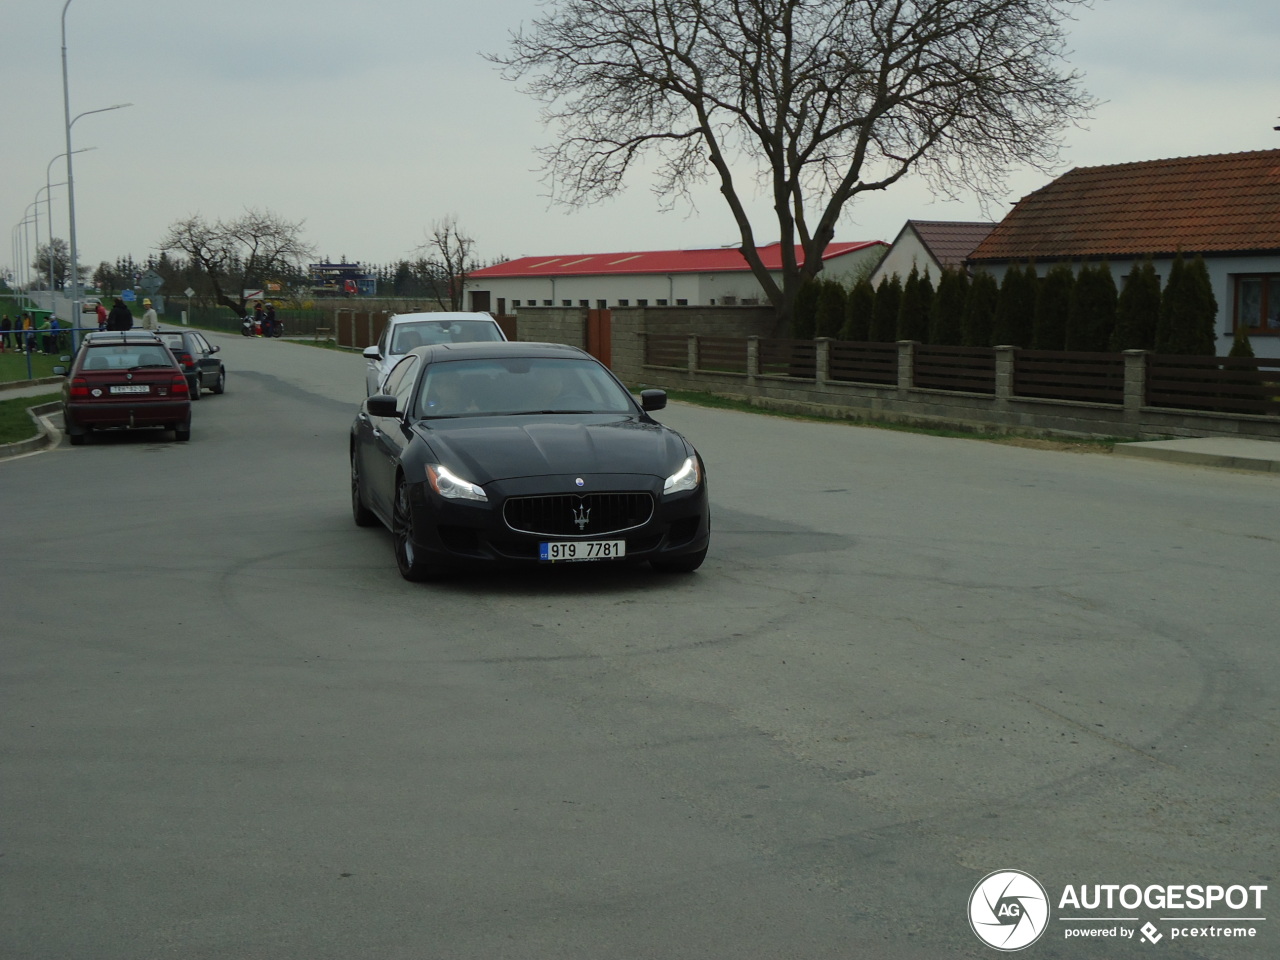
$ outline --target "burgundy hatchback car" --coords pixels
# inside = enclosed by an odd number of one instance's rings
[[[191,424],[191,400],[187,378],[164,343],[153,333],[142,331],[88,333],[75,358],[63,388],[63,408],[65,429],[72,445],[83,444],[88,434],[95,429],[156,427],[173,430],[176,440],[189,441]]]

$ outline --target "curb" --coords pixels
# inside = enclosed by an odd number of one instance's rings
[[[59,426],[52,422],[51,416],[61,413],[61,402],[52,402],[28,408],[28,412],[31,416],[37,428],[37,435],[28,439],[6,444],[0,444],[0,460],[10,459],[34,454],[56,447],[61,442],[62,432]]]
[[[8,391],[12,391],[39,386],[60,384],[66,379],[60,375],[32,380],[14,381],[0,383],[0,395]]]
[[[1116,444],[1111,452],[1116,455],[1159,460],[1201,466],[1253,471],[1280,473],[1280,462],[1271,460],[1221,454],[1205,453],[1186,450],[1144,448],[1138,445]]]

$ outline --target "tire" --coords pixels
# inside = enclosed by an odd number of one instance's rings
[[[189,421],[187,423],[174,426],[174,437],[176,441],[182,442],[186,442],[190,440],[191,432],[191,425]]]
[[[214,394],[219,395],[225,394],[226,382],[226,373],[224,367],[220,367],[218,377],[214,385],[211,389]]]
[[[351,456],[351,497],[353,518],[356,525],[360,527],[370,527],[378,525],[379,521],[376,515],[364,505],[362,493],[362,484],[359,471],[358,461],[353,450]]]
[[[654,560],[650,561],[652,568],[657,571],[664,573],[689,573],[698,569],[704,561],[708,550],[704,547],[701,551],[673,558],[662,560]]]
[[[189,381],[189,392],[191,401],[197,401],[201,399],[202,395],[202,384],[200,376],[198,375],[191,381]]]
[[[393,515],[392,530],[396,562],[403,578],[413,582],[429,581],[440,576],[440,568],[419,556],[414,545],[414,522],[409,500],[409,484],[401,477],[397,485]]]

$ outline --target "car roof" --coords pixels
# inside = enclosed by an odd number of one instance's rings
[[[421,356],[426,363],[457,360],[518,358],[593,359],[589,353],[577,347],[562,344],[514,341],[479,341],[481,342],[448,343],[424,346],[413,349],[408,353]]]
[[[119,344],[142,343],[160,343],[159,337],[155,333],[144,330],[131,330],[129,331],[92,331],[84,335],[84,343],[112,343]]]
[[[483,312],[433,312],[427,311],[392,315],[388,321],[388,325],[397,325],[410,322],[445,322],[487,320],[496,324],[496,320],[490,314]]]

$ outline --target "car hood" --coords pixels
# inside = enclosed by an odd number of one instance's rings
[[[658,423],[629,416],[603,415],[560,415],[547,418],[526,416],[447,419],[422,421],[416,427],[440,461],[463,470],[471,481],[480,484],[522,477],[570,474],[643,474],[664,477],[674,471],[691,452],[681,435]]]

